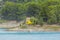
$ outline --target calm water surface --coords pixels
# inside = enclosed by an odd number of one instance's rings
[[[1,30],[0,33],[0,40],[60,40],[60,32],[30,32],[32,33],[28,32],[10,32]]]

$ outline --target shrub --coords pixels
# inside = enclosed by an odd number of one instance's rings
[[[31,17],[30,20],[31,20],[33,25],[37,24],[38,23],[38,19],[34,17]]]

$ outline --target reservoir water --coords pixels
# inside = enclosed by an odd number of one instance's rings
[[[0,30],[0,40],[60,40],[60,32],[17,32],[19,31],[13,32],[14,31],[10,32],[12,31],[8,32],[10,31],[5,31],[1,29]]]

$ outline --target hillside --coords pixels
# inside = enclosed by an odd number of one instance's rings
[[[60,27],[60,0],[2,0],[2,1],[0,1],[0,23],[4,23],[4,20],[6,20],[6,23],[7,23],[7,21],[16,21],[18,23],[18,22],[22,22],[22,23],[19,24],[19,29],[23,25],[23,27],[22,28],[25,28],[25,25],[28,25],[28,26],[31,25],[32,26],[33,25],[34,28],[34,25],[41,25],[39,27],[42,27],[43,28],[46,23],[46,25],[56,25],[59,26],[58,28]],[[48,26],[47,28],[50,28],[51,26]],[[8,24],[10,25],[9,23]],[[29,18],[27,19],[27,18]],[[3,24],[3,25],[5,25]],[[22,21],[23,21],[23,22]],[[2,25],[2,24],[1,24]],[[17,24],[16,24],[17,25]],[[37,27],[36,27],[37,28]],[[54,28],[54,27],[53,28]]]

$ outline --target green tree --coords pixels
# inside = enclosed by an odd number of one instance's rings
[[[3,19],[12,20],[21,20],[23,15],[24,18],[24,16],[23,11],[24,13],[23,5],[19,3],[19,4],[12,2],[6,2],[2,8],[2,12],[1,10],[3,18]]]

